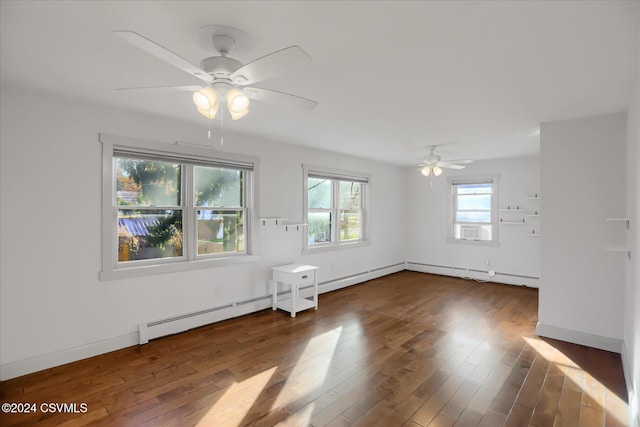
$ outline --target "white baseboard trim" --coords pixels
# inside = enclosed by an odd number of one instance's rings
[[[403,262],[394,265],[364,272],[355,275],[324,282],[319,284],[319,293],[324,293],[329,292],[364,282],[402,271],[406,269],[406,264]]]
[[[617,353],[621,353],[622,349],[622,340],[582,332],[558,327],[538,322],[536,328],[536,334],[540,336],[559,340],[595,348]]]
[[[206,310],[201,313],[179,316],[177,320],[166,324],[161,321],[153,333],[145,332],[140,328],[137,332],[81,346],[3,364],[0,364],[0,380],[3,381],[57,366],[143,343],[150,339],[186,331],[190,329],[248,314],[271,307],[271,296],[269,295],[246,301],[235,302],[219,310]],[[350,286],[400,271],[405,270],[405,262],[378,268],[347,277],[333,280],[319,284],[319,293],[324,293]],[[300,289],[301,296],[308,297],[312,295],[312,289],[307,287]]]
[[[0,380],[6,380],[57,366],[87,358],[135,345],[138,343],[138,333],[131,333],[124,335],[80,346],[12,362],[0,365]]]
[[[637,407],[638,403],[637,395],[634,387],[633,378],[631,374],[631,368],[629,356],[625,342],[623,340],[621,348],[621,359],[624,377],[627,390],[627,395],[629,402],[629,426],[634,426],[633,419],[637,420],[635,426],[640,427],[640,408]]]
[[[473,279],[480,281],[487,281],[504,284],[539,288],[539,278],[537,277],[496,272],[494,276],[490,276],[486,270],[470,269],[452,266],[444,266],[415,262],[407,262],[407,270],[412,271],[448,276]]]

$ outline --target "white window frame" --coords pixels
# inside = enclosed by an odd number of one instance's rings
[[[371,191],[371,178],[369,174],[330,168],[315,165],[303,164],[303,214],[304,222],[308,225],[308,213],[313,212],[330,212],[332,219],[332,237],[330,242],[325,242],[309,245],[308,240],[308,229],[303,234],[303,253],[313,253],[330,250],[370,245],[369,224],[369,202]],[[356,182],[361,183],[361,206],[360,210],[361,238],[357,240],[340,241],[340,228],[339,181]],[[308,209],[308,181],[309,177],[316,178],[324,178],[332,180],[332,207],[324,209]]]
[[[490,175],[486,176],[470,176],[448,177],[449,196],[448,198],[447,243],[462,244],[485,246],[499,246],[499,230],[498,223],[499,211],[498,207],[499,181],[499,175]],[[491,210],[491,230],[492,240],[456,239],[455,236],[457,200],[456,195],[455,186],[462,184],[473,184],[492,182]],[[477,223],[468,223],[471,224],[479,224]]]
[[[258,261],[259,257],[256,253],[258,233],[254,232],[257,221],[255,198],[258,169],[258,158],[221,152],[191,144],[171,143],[130,138],[101,133],[98,140],[102,145],[102,269],[99,280],[112,280],[216,267]],[[183,221],[183,238],[185,242],[182,256],[176,257],[141,260],[129,263],[118,263],[117,210],[123,206],[115,206],[114,158],[127,151],[133,158],[137,153],[142,158],[156,158],[161,161],[176,161],[182,163],[181,184],[181,206]],[[244,171],[243,188],[243,217],[245,246],[243,252],[201,255],[197,254],[197,212],[201,207],[194,206],[193,193],[193,167],[186,167],[186,163],[192,166],[204,166],[238,168]]]

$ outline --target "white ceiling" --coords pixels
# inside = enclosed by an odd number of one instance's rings
[[[100,103],[190,121],[207,133],[207,121],[196,112],[189,93],[125,93],[113,91],[118,87],[199,84],[199,80],[124,42],[113,34],[114,30],[134,30],[195,63],[216,53],[198,39],[199,28],[215,23],[239,28],[250,35],[247,50],[230,55],[244,63],[289,45],[300,45],[314,60],[306,67],[258,85],[317,100],[320,105],[311,112],[291,110],[253,102],[250,114],[241,120],[225,123],[225,128],[285,142],[318,147],[404,165],[414,164],[429,151],[423,147],[434,144],[451,144],[438,149],[445,159],[457,158],[486,159],[531,154],[539,151],[539,122],[607,113],[626,109],[634,79],[638,48],[638,1],[539,2],[535,1],[410,2],[356,1],[241,2],[195,1],[0,1],[1,84],[34,88]]]

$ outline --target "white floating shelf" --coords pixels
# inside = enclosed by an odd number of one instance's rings
[[[539,217],[542,215],[538,214],[527,214],[526,217]]]
[[[501,208],[500,211],[509,212],[525,212],[525,209],[519,208]]]
[[[625,218],[622,217],[618,218],[606,218],[605,221],[608,222],[621,222],[625,223],[625,225],[626,229],[630,229],[630,220],[629,218]]]
[[[541,198],[541,196],[540,195],[537,195],[533,196],[527,196],[526,199],[529,200],[540,200]]]
[[[541,233],[530,233],[526,235],[529,237],[540,237],[541,235]]]
[[[259,222],[260,220],[263,224],[263,226],[266,226],[267,222],[274,222],[276,226],[277,225],[281,225],[278,223],[281,223],[287,220],[289,218],[275,217],[265,217],[263,218],[259,218]]]
[[[631,260],[631,251],[629,247],[623,246],[613,245],[610,245],[606,246],[606,251],[610,252],[614,252],[625,253],[628,259]]]
[[[276,226],[285,228],[285,231],[289,231],[289,229],[295,230],[299,230],[305,226],[307,226],[307,223],[292,223],[284,222],[289,219],[282,217],[264,217],[259,219],[263,226],[271,225],[272,223]]]
[[[499,224],[514,225],[523,225],[526,224],[522,221],[499,221]]]
[[[625,246],[611,245],[607,245],[609,246],[606,246],[606,250],[612,252],[629,252],[630,250],[630,248]]]
[[[294,228],[295,226],[296,230],[298,230],[302,227],[307,226],[307,224],[305,223],[287,223],[283,224],[279,224],[284,227],[285,227],[285,231],[288,231],[290,227],[291,228]]]

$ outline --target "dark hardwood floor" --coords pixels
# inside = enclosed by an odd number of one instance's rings
[[[319,311],[305,311],[290,319],[287,313],[267,310],[121,350],[0,383],[0,402],[36,403],[38,412],[30,414],[0,414],[0,426],[31,425],[186,426],[292,425],[333,426],[627,426],[626,394],[619,355],[599,350],[536,337],[537,290],[405,271],[320,296]],[[77,403],[79,413],[43,413],[39,408],[44,403]],[[83,414],[81,403],[88,405]]]

